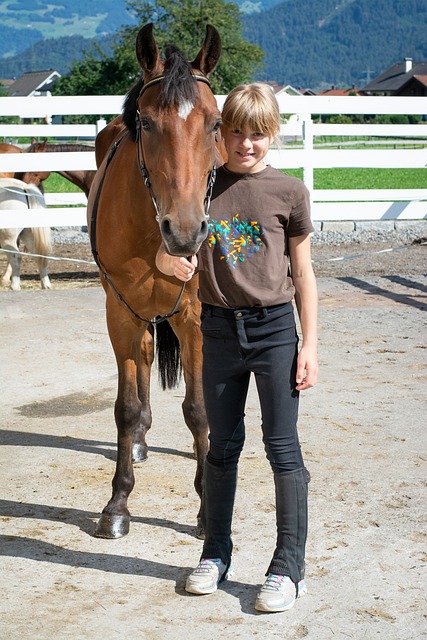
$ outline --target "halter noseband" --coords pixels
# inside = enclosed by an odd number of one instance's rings
[[[145,163],[142,144],[140,112],[137,104],[135,120],[136,126],[137,161],[139,169],[153,205],[156,213],[156,220],[159,224],[160,215],[160,211],[153,189],[147,168]],[[207,220],[209,217],[209,210],[213,188],[216,178],[216,160],[214,159],[213,165],[208,177],[207,189],[204,201],[205,217]],[[161,82],[166,77],[162,75],[154,78],[143,85],[138,95],[137,102],[144,92],[150,87]],[[208,78],[202,75],[193,74],[193,78],[197,81],[211,86]]]

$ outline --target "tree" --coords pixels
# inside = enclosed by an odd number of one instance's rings
[[[211,24],[217,28],[221,36],[222,44],[222,54],[220,62],[211,79],[214,93],[226,93],[237,84],[250,81],[257,70],[261,66],[264,54],[261,48],[245,40],[241,34],[240,10],[237,5],[226,0],[155,0],[151,2],[144,0],[127,0],[128,10],[135,16],[138,26],[125,26],[118,33],[112,56],[107,56],[98,48],[91,51],[79,62],[75,62],[69,75],[57,81],[54,92],[60,95],[80,95],[125,94],[140,74],[140,69],[135,56],[135,41],[138,30],[145,24],[153,22],[155,36],[160,49],[170,43],[175,44],[192,60],[197,54],[204,39],[206,25]]]

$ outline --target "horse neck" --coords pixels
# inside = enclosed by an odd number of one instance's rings
[[[93,181],[96,171],[90,170],[85,171],[57,171],[57,173],[81,189],[87,197],[89,195],[90,187]]]

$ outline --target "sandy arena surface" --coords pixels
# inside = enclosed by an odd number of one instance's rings
[[[317,387],[301,395],[300,434],[307,467],[310,471],[310,529],[307,550],[307,578],[309,593],[290,611],[277,614],[258,614],[252,607],[273,549],[275,535],[273,481],[261,442],[259,404],[252,386],[247,405],[247,440],[241,462],[233,531],[235,576],[211,596],[189,596],[184,590],[185,577],[197,563],[202,543],[194,535],[198,503],[193,487],[194,464],[191,437],[179,412],[184,388],[162,393],[154,376],[152,383],[153,428],[149,435],[149,461],[136,467],[136,486],[130,498],[132,521],[129,536],[115,541],[94,538],[94,524],[110,496],[115,453],[113,409],[116,387],[116,369],[104,319],[104,295],[93,269],[85,266],[77,277],[61,263],[50,269],[53,291],[41,291],[29,265],[21,293],[0,289],[1,460],[0,637],[15,640],[136,638],[142,640],[240,640],[353,639],[410,640],[427,637],[426,604],[426,400],[427,363],[426,348],[427,290],[426,247],[417,246],[376,255],[377,247],[315,247],[314,254],[320,297],[320,377]],[[366,255],[331,263],[329,258],[354,253]],[[57,252],[77,255],[73,246],[56,248]]]

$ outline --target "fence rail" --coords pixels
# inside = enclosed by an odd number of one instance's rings
[[[400,114],[425,116],[427,112],[427,99],[416,97],[368,97],[290,96],[278,96],[280,112],[292,116],[288,124],[282,125],[280,134],[286,138],[282,148],[269,150],[267,161],[276,168],[303,168],[304,181],[312,194],[312,216],[314,221],[407,220],[427,219],[427,169],[425,181],[415,190],[378,189],[372,190],[314,190],[314,169],[347,167],[376,168],[427,168],[427,124],[402,125],[330,124],[314,122],[318,114]],[[51,96],[30,98],[0,98],[0,116],[15,116],[30,120],[55,116],[74,115],[95,115],[98,119],[94,125],[68,124],[0,124],[0,138],[12,140],[19,137],[35,137],[60,140],[72,138],[93,143],[97,134],[111,117],[121,112],[124,96]],[[80,226],[86,224],[86,199],[84,194],[47,194],[48,209],[35,212],[0,212],[0,228],[24,224],[28,226]],[[0,171],[96,169],[94,152],[63,153],[15,154],[0,154]],[[315,148],[315,140],[322,136],[343,137],[373,137],[415,141],[417,149],[370,149],[326,148]],[[288,138],[298,138],[301,142],[300,147],[285,143]],[[225,96],[217,96],[218,107],[222,107]]]

